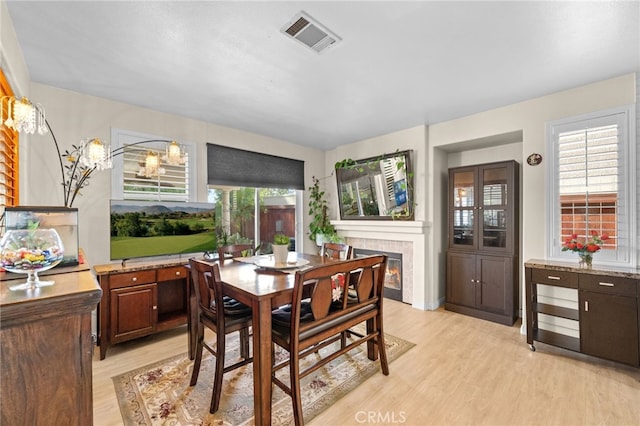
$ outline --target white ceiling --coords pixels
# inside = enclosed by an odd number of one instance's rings
[[[541,2],[327,1],[319,2],[231,1],[40,2],[6,1],[32,81],[257,133],[303,145],[326,149],[422,124],[432,124],[640,70],[640,2]],[[304,11],[343,39],[340,44],[319,55],[279,31],[299,11]]]

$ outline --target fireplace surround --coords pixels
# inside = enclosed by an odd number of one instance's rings
[[[410,304],[414,307],[422,310],[435,309],[439,307],[437,303],[427,305],[429,290],[425,282],[426,278],[426,267],[428,263],[426,239],[429,229],[425,222],[419,221],[386,221],[364,220],[341,220],[332,222],[337,231],[355,250],[360,249],[398,253],[402,254],[402,278],[401,301]]]

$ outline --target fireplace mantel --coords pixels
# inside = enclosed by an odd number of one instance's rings
[[[419,309],[433,309],[437,307],[426,306],[426,270],[427,260],[426,239],[431,228],[430,224],[423,221],[407,221],[353,220],[336,220],[331,222],[337,231],[347,242],[355,247],[367,249],[376,249],[388,251],[399,252],[403,253],[403,268],[408,285],[403,290],[409,293],[403,295],[403,301]],[[407,276],[410,272],[410,281]]]
[[[428,233],[429,226],[426,222],[420,221],[407,221],[399,220],[395,221],[371,220],[335,220],[331,222],[337,231],[348,232],[384,233],[400,234],[421,235]]]

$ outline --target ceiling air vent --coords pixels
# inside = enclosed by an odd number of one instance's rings
[[[284,33],[318,53],[322,53],[329,48],[336,45],[342,39],[314,20],[304,12],[300,12],[288,23],[280,31]]]

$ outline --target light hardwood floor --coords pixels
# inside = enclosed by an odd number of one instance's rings
[[[536,352],[529,351],[525,336],[520,334],[520,323],[509,327],[439,309],[435,311],[419,311],[399,302],[385,301],[385,332],[413,342],[417,345],[390,365],[390,376],[377,374],[311,421],[309,425],[499,425],[640,425],[640,369],[597,359],[539,343]],[[94,421],[95,426],[121,425],[122,421],[116,400],[111,377],[176,354],[185,353],[187,348],[186,328],[182,327],[157,335],[109,347],[106,360],[99,361],[96,350],[93,363]]]

